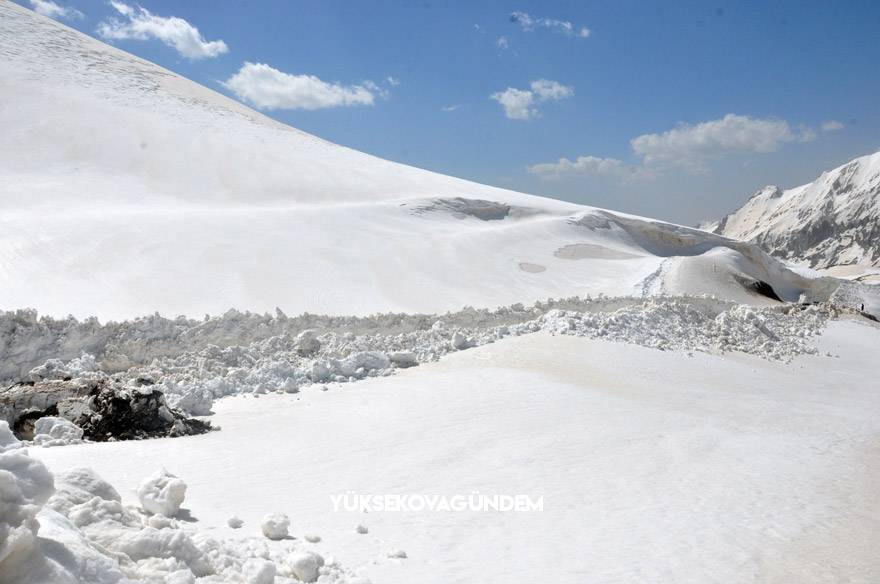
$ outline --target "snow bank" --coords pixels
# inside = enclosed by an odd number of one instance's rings
[[[329,562],[309,548],[309,544],[291,540],[269,546],[261,538],[220,539],[193,526],[183,527],[173,518],[144,515],[139,509],[122,504],[119,492],[89,469],[75,469],[54,477],[41,462],[30,457],[25,449],[18,447],[4,422],[0,422],[0,437],[6,450],[0,454],[0,578],[4,584],[113,584],[127,582],[151,582],[171,584],[218,583],[278,584],[324,580],[341,584],[358,581],[353,573],[334,562]],[[159,495],[178,479],[162,472],[145,481],[152,501],[162,499]]]
[[[315,384],[338,383],[392,374],[398,369],[436,360],[451,352],[491,343],[508,336],[541,331],[632,343],[662,350],[721,352],[737,351],[782,361],[817,351],[811,338],[823,331],[826,321],[853,310],[836,304],[799,305],[785,304],[757,308],[711,298],[650,296],[641,300],[633,297],[552,300],[529,307],[515,305],[494,311],[470,309],[444,315],[379,315],[371,317],[326,317],[303,315],[292,319],[280,312],[274,316],[234,312],[201,321],[155,317],[93,329],[96,323],[25,318],[19,313],[0,313],[0,323],[19,322],[5,338],[24,339],[41,346],[57,346],[61,338],[84,337],[80,328],[109,341],[94,357],[81,354],[82,346],[69,349],[79,356],[70,361],[52,360],[37,368],[41,375],[79,375],[72,381],[111,384],[139,397],[146,390],[160,390],[169,408],[197,416],[210,414],[214,399],[239,393],[296,392]],[[53,341],[34,343],[41,335],[48,335]],[[125,363],[129,368],[113,373],[117,365]]]

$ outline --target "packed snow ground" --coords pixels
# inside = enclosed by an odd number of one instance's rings
[[[185,505],[196,522],[185,525],[219,539],[260,535],[260,521],[269,512],[287,513],[296,535],[307,532],[321,537],[311,550],[330,550],[345,569],[376,582],[670,582],[695,583],[872,582],[880,578],[876,545],[880,538],[877,451],[880,364],[875,355],[879,330],[874,323],[846,319],[829,323],[818,341],[818,354],[797,356],[790,364],[743,354],[686,353],[545,332],[505,339],[386,377],[355,384],[330,384],[326,392],[229,398],[216,402],[214,419],[224,430],[195,437],[31,450],[55,472],[88,465],[120,490],[124,502],[136,503],[133,490],[151,471],[164,467],[188,483]],[[334,513],[330,496],[351,491],[363,494],[522,494],[545,497],[543,513]],[[404,550],[407,559],[388,559],[388,549]],[[235,515],[245,522],[239,531],[226,524]]]

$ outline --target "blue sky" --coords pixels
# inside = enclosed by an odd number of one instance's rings
[[[99,0],[20,0],[77,28],[251,105],[284,122],[327,139],[389,159],[490,184],[689,224],[733,210],[759,187],[771,183],[789,187],[811,180],[821,172],[880,147],[880,1],[767,2],[533,1],[442,2],[288,1],[148,1],[113,5]]]

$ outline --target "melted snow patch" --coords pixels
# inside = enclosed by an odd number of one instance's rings
[[[563,246],[554,252],[554,256],[561,259],[579,260],[582,259],[606,259],[617,260],[638,258],[642,256],[630,253],[612,249],[602,245],[586,243],[576,243]]]

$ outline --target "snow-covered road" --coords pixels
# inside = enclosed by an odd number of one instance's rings
[[[394,376],[289,395],[226,398],[216,403],[214,421],[223,431],[196,437],[30,450],[54,471],[85,465],[93,468],[133,503],[137,482],[163,465],[189,483],[185,506],[198,521],[191,525],[229,536],[258,533],[259,518],[271,511],[290,514],[295,537],[314,532],[324,539],[317,546],[376,582],[725,582],[876,582],[880,577],[876,545],[880,538],[880,442],[880,363],[875,356],[879,327],[848,321],[832,322],[819,341],[822,356],[800,356],[788,365],[743,355],[682,354],[569,336],[528,335],[461,352]],[[544,499],[544,512],[472,512],[374,513],[334,512],[330,496],[352,491],[362,494],[523,494]],[[246,521],[240,532],[226,527],[226,520],[235,514]],[[405,549],[408,559],[388,559],[388,548]],[[369,527],[367,535],[354,532],[358,523]]]

